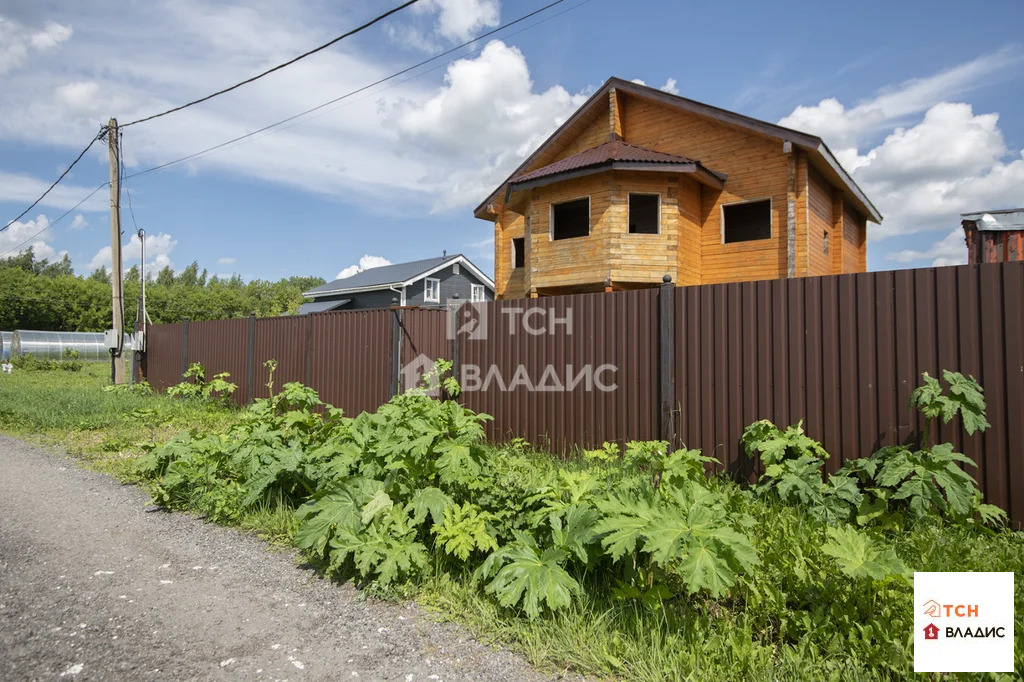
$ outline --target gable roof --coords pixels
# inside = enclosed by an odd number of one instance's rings
[[[388,288],[394,286],[405,286],[455,263],[464,264],[478,280],[493,291],[494,285],[492,280],[484,274],[462,254],[454,254],[449,256],[431,258],[371,268],[346,278],[338,279],[302,293],[306,297],[313,297],[331,294],[339,294]]]
[[[612,77],[561,125],[554,133],[520,164],[518,168],[474,210],[474,215],[479,218],[488,216],[488,205],[495,200],[507,183],[532,165],[561,135],[586,116],[596,107],[607,100],[609,91],[613,89],[631,95],[652,100],[670,107],[680,109],[752,131],[759,134],[790,142],[808,152],[817,163],[817,169],[825,174],[835,184],[842,187],[853,199],[859,210],[876,223],[881,222],[882,216],[860,188],[843,168],[820,137],[815,136],[675,95],[650,87]]]
[[[720,182],[725,180],[725,175],[706,169],[699,161],[684,156],[666,153],[618,140],[614,140],[596,146],[532,171],[517,174],[508,181],[510,186],[519,186],[525,184],[537,185],[542,180],[590,169],[603,170],[622,166],[628,168],[639,168],[651,165],[658,168],[685,170],[692,172],[702,171]]]

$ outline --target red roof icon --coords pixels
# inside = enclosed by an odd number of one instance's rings
[[[935,624],[929,624],[924,627],[925,639],[928,640],[938,640],[939,629]]]

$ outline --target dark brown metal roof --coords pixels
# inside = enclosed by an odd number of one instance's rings
[[[530,172],[520,174],[513,177],[510,182],[515,184],[578,170],[606,165],[618,162],[653,164],[676,164],[699,165],[699,161],[686,157],[662,152],[616,140],[604,143]]]

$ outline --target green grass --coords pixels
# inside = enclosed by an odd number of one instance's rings
[[[758,523],[751,536],[764,563],[756,576],[742,582],[736,596],[717,600],[686,595],[679,585],[672,585],[674,597],[648,604],[636,599],[617,600],[608,576],[585,575],[586,594],[567,608],[534,620],[498,605],[466,571],[439,560],[418,584],[405,584],[382,593],[371,583],[366,593],[392,599],[410,597],[429,609],[438,619],[458,622],[483,640],[510,647],[543,670],[572,670],[592,677],[637,680],[865,680],[901,678],[906,673],[911,650],[912,586],[900,580],[858,584],[839,575],[820,551],[822,526],[794,508],[770,501],[736,499]],[[107,364],[88,364],[81,372],[23,371],[0,376],[0,431],[57,445],[94,467],[125,480],[139,482],[130,464],[151,445],[189,428],[221,433],[240,416],[238,411],[162,396],[101,389],[109,382]],[[912,569],[938,571],[1019,571],[1024,565],[1024,537],[1021,533],[987,532],[948,526],[921,524],[887,538],[887,542]],[[241,515],[234,523],[280,547],[290,546],[298,524],[294,510],[280,499],[270,499]],[[498,461],[512,472],[562,469],[578,471],[595,466],[578,458],[560,459],[521,450],[506,451]],[[1018,633],[1016,661],[1024,661],[1019,633],[1024,627],[1024,593],[1018,586],[1015,597]],[[847,638],[829,645],[829,628],[837,629]],[[731,489],[735,484],[714,478],[708,484]],[[997,676],[959,675],[959,679],[991,679]],[[905,632],[907,642],[892,635]]]
[[[70,454],[86,461],[92,467],[124,478],[132,475],[127,463],[142,453],[147,445],[163,441],[179,431],[191,428],[222,429],[238,415],[237,411],[192,401],[178,400],[146,392],[103,391],[110,383],[110,366],[105,363],[85,363],[81,371],[15,369],[11,375],[0,374],[0,431],[45,444],[59,446]]]

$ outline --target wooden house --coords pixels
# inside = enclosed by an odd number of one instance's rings
[[[666,274],[681,285],[858,272],[866,270],[866,222],[881,222],[881,215],[820,138],[613,77],[607,82],[475,209],[475,217],[494,222],[496,295],[503,299],[658,285]]]

